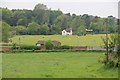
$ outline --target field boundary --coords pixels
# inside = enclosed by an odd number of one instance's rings
[[[102,50],[33,50],[35,51],[31,50],[13,50],[11,51],[0,51],[3,53],[10,53],[8,52],[14,53],[18,53],[16,52],[23,53],[23,52],[26,53],[32,53],[33,52],[37,53],[44,52],[106,52]]]
[[[64,80],[62,79],[67,80],[119,80],[119,78],[2,78],[2,80]]]
[[[73,51],[71,52],[76,51],[105,51],[105,50],[104,46],[68,46],[69,48],[68,49],[66,48],[61,49],[63,48],[55,48],[48,50],[46,48],[42,49],[41,47],[36,49],[37,48],[34,48],[38,46],[31,46],[33,47],[30,46],[30,48],[28,48],[27,49],[21,46],[17,45],[17,47],[15,48],[13,48],[13,45],[9,44],[11,45],[7,44],[8,45],[4,44],[1,44],[0,51],[1,52],[10,52],[8,51],[15,52],[60,52],[69,51],[67,52]],[[3,45],[3,46],[2,47],[2,45]],[[29,47],[28,45],[27,48],[28,46]]]

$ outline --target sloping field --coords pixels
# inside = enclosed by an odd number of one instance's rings
[[[38,40],[46,40],[44,41],[49,40],[57,40],[61,42],[63,46],[64,45],[78,46],[82,45],[87,46],[99,46],[103,45],[103,43],[101,37],[105,37],[105,34],[96,34],[94,35],[90,35],[82,36],[78,36],[74,35],[70,36],[54,35],[26,35],[16,36],[12,38],[12,43],[16,43],[19,44],[19,37],[20,39],[20,44],[31,45],[35,45]]]

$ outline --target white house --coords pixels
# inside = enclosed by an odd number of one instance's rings
[[[70,29],[65,29],[62,31],[62,35],[72,35],[72,28],[68,28]]]

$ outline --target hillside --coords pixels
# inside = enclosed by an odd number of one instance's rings
[[[104,37],[106,35],[104,34],[98,34],[94,35],[90,35],[82,36],[78,36],[74,35],[70,36],[54,35],[22,35],[21,37],[21,35],[13,37],[12,39],[12,43],[16,43],[19,44],[19,37],[20,39],[20,44],[31,45],[35,45],[38,40],[46,40],[44,41],[49,40],[57,40],[61,42],[63,46],[64,45],[68,45],[75,46],[83,45],[86,46],[84,45],[89,46],[99,46],[103,45],[101,37]]]

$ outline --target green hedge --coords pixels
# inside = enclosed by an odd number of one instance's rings
[[[31,50],[38,50],[42,49],[38,46],[33,46],[24,45],[20,46],[20,49]]]
[[[65,45],[60,46],[54,47],[54,49],[73,49],[73,47],[71,46]]]
[[[19,46],[13,45],[12,49],[15,50],[15,49],[28,50],[39,50],[42,49],[38,46],[34,46],[24,45]]]

